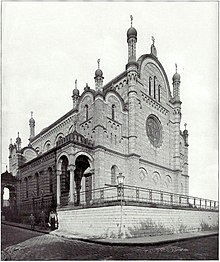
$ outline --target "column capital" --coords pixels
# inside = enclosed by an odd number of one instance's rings
[[[60,176],[62,172],[61,170],[56,170],[57,177],[58,176]]]
[[[74,171],[76,168],[77,167],[73,164],[69,164],[71,165],[68,165],[68,171],[73,172],[74,172]]]

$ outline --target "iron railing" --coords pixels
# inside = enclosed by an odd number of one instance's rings
[[[78,206],[81,207],[101,206],[106,205],[118,205],[123,203],[123,205],[131,205],[148,206],[155,207],[157,206],[175,208],[198,209],[207,210],[218,211],[218,201],[202,198],[162,191],[145,188],[126,185],[122,186],[112,185],[107,185],[104,187],[80,192],[80,203]],[[61,196],[61,206],[65,206],[68,205],[68,201],[63,201]],[[75,201],[75,207],[77,204],[77,197],[75,193],[74,197]]]

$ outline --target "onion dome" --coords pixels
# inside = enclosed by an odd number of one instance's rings
[[[173,82],[180,81],[180,75],[181,74],[177,73],[177,64],[175,64],[176,68],[176,72],[173,76],[172,78]]]
[[[30,124],[35,124],[35,120],[33,118],[33,112],[31,112],[31,117],[29,121]]]
[[[127,40],[131,39],[129,38],[133,38],[137,39],[137,30],[132,26],[133,16],[132,15],[130,16],[131,20],[131,27],[128,29],[127,34]]]
[[[103,75],[103,74],[102,70],[98,68],[95,72],[95,77],[102,77]]]
[[[73,91],[73,96],[79,96],[79,91],[77,87],[77,78],[75,81],[75,89]]]

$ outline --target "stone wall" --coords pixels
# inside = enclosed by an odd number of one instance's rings
[[[62,209],[58,210],[59,226],[58,232],[67,231],[71,234],[76,235],[101,238],[118,238],[120,234],[123,237],[134,237],[147,236],[160,235],[190,232],[196,232],[210,230],[218,230],[218,212],[206,211],[188,210],[144,207],[132,206],[123,206],[121,211],[121,206],[114,206],[110,207],[106,207],[92,208],[73,210]]]

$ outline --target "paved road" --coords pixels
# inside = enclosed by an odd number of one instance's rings
[[[218,259],[218,237],[214,236],[193,240],[189,240],[177,243],[159,245],[150,247],[151,246],[109,246],[90,243],[67,239],[51,235],[43,235],[35,232],[4,225],[2,227],[2,234],[3,248],[6,247],[2,252],[2,260],[72,260],[143,260],[176,259],[174,260],[183,259],[204,259],[208,260],[213,259]],[[27,240],[23,241],[24,237]]]

